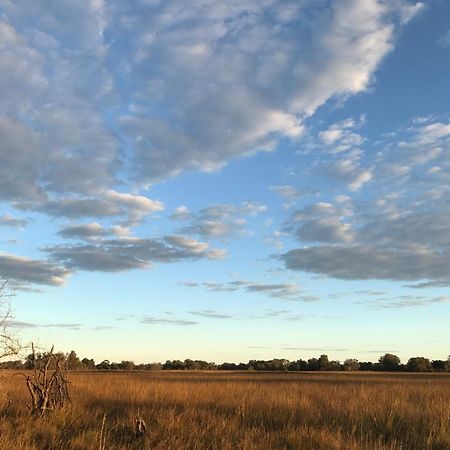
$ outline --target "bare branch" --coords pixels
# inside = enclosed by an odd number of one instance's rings
[[[71,401],[69,393],[69,387],[70,383],[68,379],[67,368],[63,368],[64,358],[61,354],[54,354],[53,346],[49,352],[42,354],[36,354],[34,343],[31,344],[32,352],[31,356],[33,367],[33,375],[25,375],[26,383],[31,399],[31,413],[36,416],[42,417],[48,410],[52,410],[63,407],[66,403]]]

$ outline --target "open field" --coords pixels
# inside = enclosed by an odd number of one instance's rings
[[[1,375],[2,408],[0,426],[0,449],[7,449],[178,449],[338,449],[347,450],[396,449],[415,450],[426,449],[441,450],[450,449],[450,374],[302,373],[169,372],[71,373],[74,404],[43,419],[31,418],[26,408],[29,398],[22,377],[12,377],[12,372],[4,371]],[[145,419],[149,432],[145,439],[134,437],[133,421],[137,413]]]

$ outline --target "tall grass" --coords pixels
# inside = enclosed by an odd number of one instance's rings
[[[32,419],[26,408],[28,397],[22,378],[12,377],[10,372],[4,372],[1,385],[0,412],[0,449],[80,449],[230,449],[386,450],[390,449],[419,450],[423,449],[450,450],[450,375],[432,374],[427,375],[343,373],[254,373],[204,372],[108,373],[85,372],[72,374],[73,404],[42,419]],[[147,422],[148,434],[143,438],[136,438],[132,427],[137,414]]]

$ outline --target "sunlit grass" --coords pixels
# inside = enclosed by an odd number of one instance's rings
[[[421,374],[275,373],[183,372],[127,373],[72,373],[73,404],[42,419],[31,418],[25,406],[29,401],[23,379],[4,371],[1,386],[4,406],[11,399],[10,406],[2,410],[0,424],[0,448],[5,449],[100,449],[102,425],[104,419],[105,449],[319,449],[366,450],[370,449],[441,450],[450,449],[450,374]],[[147,423],[148,433],[144,439],[134,437],[133,422],[136,415],[142,416]]]

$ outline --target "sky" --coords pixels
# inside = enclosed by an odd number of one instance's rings
[[[0,277],[8,282],[14,316],[8,326],[20,339],[65,350],[74,349],[81,357],[142,362],[192,358],[220,362],[270,358],[305,359],[325,353],[334,359],[376,360],[387,351],[399,355],[404,362],[413,355],[445,360],[450,352],[450,195],[450,3],[445,0],[414,1],[404,0],[141,0],[0,0]]]

